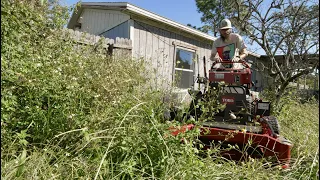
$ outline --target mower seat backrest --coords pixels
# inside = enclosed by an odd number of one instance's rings
[[[230,111],[235,112],[239,111],[246,106],[247,106],[247,101],[246,97],[247,93],[246,88],[241,86],[225,86],[227,87],[223,87],[224,94],[221,97],[221,102],[226,104],[225,112],[225,116],[229,116]]]

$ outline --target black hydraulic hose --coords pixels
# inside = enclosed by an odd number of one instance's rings
[[[204,55],[203,59],[204,67],[204,76],[207,80],[206,66],[206,60]]]

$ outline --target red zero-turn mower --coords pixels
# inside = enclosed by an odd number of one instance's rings
[[[250,89],[252,86],[250,66],[244,61],[238,62],[222,61],[223,67],[218,69],[214,68],[215,62],[209,71],[209,77],[199,78],[196,79],[200,86],[201,82],[207,86],[203,92],[199,90],[193,92],[194,99],[191,103],[188,113],[183,117],[198,119],[203,113],[198,102],[206,101],[207,95],[209,91],[215,89],[222,93],[218,97],[221,104],[225,104],[225,108],[214,114],[213,121],[205,121],[200,128],[200,136],[197,138],[204,144],[205,149],[210,148],[214,143],[223,142],[224,146],[235,145],[241,149],[246,149],[245,153],[241,150],[222,150],[221,155],[226,158],[234,160],[243,160],[243,158],[249,156],[253,158],[270,157],[284,168],[288,168],[290,160],[290,149],[292,145],[290,141],[279,135],[279,125],[276,117],[270,115],[270,102],[264,102],[260,99],[251,97]],[[189,124],[178,128],[171,127],[171,134],[175,136],[184,132],[198,127],[193,124]],[[242,63],[243,69],[226,68],[236,63]],[[204,70],[206,73],[205,60],[204,56]],[[222,81],[226,84],[222,86],[220,85]]]

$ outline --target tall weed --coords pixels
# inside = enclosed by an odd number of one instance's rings
[[[202,152],[194,147],[194,141],[199,133],[196,129],[189,131],[183,135],[173,137],[168,130],[170,126],[182,126],[181,122],[169,122],[163,117],[166,106],[163,102],[164,92],[151,90],[147,84],[148,79],[145,75],[145,64],[141,61],[126,59],[112,60],[106,56],[100,46],[94,47],[76,44],[70,39],[62,35],[61,28],[66,21],[68,9],[57,4],[43,4],[26,0],[22,1],[1,1],[2,10],[1,55],[1,163],[2,168],[1,177],[5,179],[291,179],[304,178],[316,179],[318,170],[318,115],[317,105],[312,102],[302,104],[297,101],[288,102],[279,117],[283,134],[295,144],[292,151],[293,163],[292,170],[282,171],[276,168],[265,168],[265,160],[252,160],[238,163],[226,160],[219,156],[218,149]],[[205,153],[211,154],[211,157],[201,157]],[[185,143],[181,143],[182,138],[186,139]]]

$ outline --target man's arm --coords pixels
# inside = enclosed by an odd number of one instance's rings
[[[220,62],[222,61],[217,52],[217,50],[215,44],[216,43],[213,43],[211,52],[210,59],[211,61]]]
[[[217,53],[216,48],[214,44],[213,42],[212,47],[210,58],[211,61],[215,61],[215,57]]]
[[[239,34],[238,36],[239,52],[240,60],[244,60],[248,55],[247,46],[245,45],[243,40],[241,36]]]
[[[248,52],[246,48],[242,48],[244,49],[240,50],[239,54],[240,58],[240,60],[244,60],[248,55]]]

